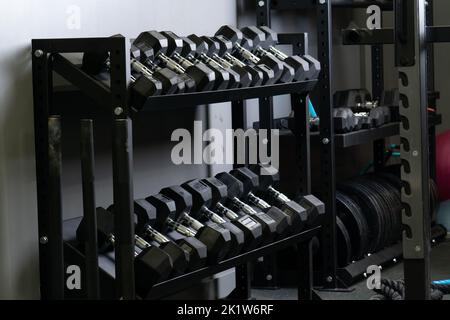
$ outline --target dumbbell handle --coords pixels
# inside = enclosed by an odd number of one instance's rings
[[[203,53],[198,56],[206,63],[210,65],[211,67],[216,68],[222,69],[225,70],[225,69],[222,65],[212,58]]]
[[[182,66],[172,59],[163,54],[159,54],[158,56],[159,60],[160,58],[168,68],[177,73],[182,74],[186,72],[185,67]],[[152,61],[151,63],[153,63]]]
[[[195,237],[196,233],[196,232],[188,227],[185,226],[178,222],[177,222],[170,218],[168,218],[166,222],[167,222],[168,226],[177,231],[185,236],[190,237]]]
[[[201,209],[201,212],[203,216],[209,219],[213,222],[218,224],[222,224],[226,222],[224,219],[214,212],[207,208],[208,207],[203,206]]]
[[[155,241],[160,244],[170,242],[170,240],[162,234],[150,226],[148,225],[146,225],[144,230],[145,234],[152,238]]]
[[[260,59],[260,58],[255,55],[250,51],[241,46],[239,43],[235,43],[234,47],[235,47],[240,54],[246,59],[255,64],[259,63]]]
[[[224,206],[220,203],[217,203],[214,209],[220,214],[223,216],[224,216],[231,220],[235,220],[239,218],[239,215],[237,214],[233,211]]]
[[[263,210],[268,209],[272,208],[271,207],[269,204],[260,198],[256,196],[251,192],[250,192],[247,197],[247,200],[252,204]]]
[[[191,62],[189,59],[182,56],[177,52],[175,52],[173,53],[173,57],[183,68],[187,69],[186,68],[194,66],[194,62]],[[192,55],[187,56],[192,59],[193,57]],[[197,63],[196,59],[194,57],[195,62],[196,63]]]
[[[204,227],[204,224],[203,224],[185,212],[185,213],[182,214],[179,221],[186,224],[189,228],[190,227],[196,231],[197,231]]]
[[[244,212],[245,213],[249,215],[254,215],[258,213],[253,209],[253,208],[236,197],[235,196],[232,200],[233,205]]]
[[[114,234],[110,234],[107,241],[114,247],[115,245],[115,238]],[[134,251],[134,255],[136,258],[139,254],[135,249]],[[136,239],[140,237],[136,236],[135,237],[136,243],[139,247],[138,240],[139,239]]]
[[[267,191],[269,194],[271,196],[276,200],[283,202],[288,202],[292,200],[290,199],[282,193],[278,191],[271,186],[270,185],[267,189]]]
[[[288,55],[281,51],[275,47],[274,46],[270,46],[267,50],[278,58],[282,60],[284,60],[288,58]]]
[[[240,67],[245,67],[246,65],[246,64],[237,58],[232,55],[228,52],[226,52],[223,57],[223,58],[228,59],[228,62],[234,65],[236,65]]]
[[[153,77],[153,72],[143,64],[135,59],[133,57],[131,60],[131,65],[134,71],[142,73],[143,75],[148,77],[151,78]]]
[[[225,68],[230,68],[234,65],[228,61],[222,57],[221,58],[218,54],[214,53],[213,56],[213,58]]]

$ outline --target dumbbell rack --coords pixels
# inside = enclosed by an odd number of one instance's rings
[[[115,233],[116,244],[114,272],[115,276],[111,286],[114,298],[135,299],[133,264],[134,258],[133,180],[133,148],[132,119],[138,117],[140,113],[158,110],[172,110],[221,102],[232,101],[232,129],[245,128],[244,99],[258,98],[260,103],[260,118],[263,124],[262,128],[270,129],[269,120],[273,106],[267,103],[269,97],[290,93],[296,114],[296,133],[298,140],[295,152],[299,161],[297,176],[301,192],[310,192],[309,132],[306,102],[306,96],[314,87],[317,81],[309,81],[239,89],[150,97],[138,114],[128,105],[128,87],[130,80],[129,40],[123,37],[103,38],[36,39],[32,40],[32,52],[37,185],[41,298],[46,299],[63,299],[67,293],[65,289],[65,262],[79,262],[86,278],[96,280],[97,256],[86,258],[73,246],[73,240],[62,231],[69,228],[71,221],[63,221],[63,212],[61,184],[62,159],[61,154],[61,118],[67,110],[54,104],[55,88],[53,82],[53,73],[60,75],[78,90],[79,96],[86,96],[98,104],[98,109],[90,111],[93,115],[108,109],[112,127],[113,195],[114,206],[119,209],[115,217]],[[237,288],[234,293],[235,298],[249,298],[250,290],[247,263],[256,258],[289,246],[297,247],[302,276],[299,282],[299,296],[310,300],[312,292],[311,249],[310,240],[319,231],[317,227],[220,263],[156,285],[151,293],[152,298],[166,296],[217,272],[236,267]],[[110,52],[111,70],[109,87],[85,73],[61,54],[79,52]],[[88,178],[83,181],[84,215],[92,218],[87,224],[92,238],[95,233],[95,196],[93,192],[93,168],[88,165],[81,171]],[[280,34],[280,44],[292,44],[296,53],[307,47],[307,35],[301,34]],[[85,281],[89,296],[95,297],[99,289],[97,284]],[[98,246],[92,239],[87,245],[93,250]],[[93,161],[93,154],[83,155],[91,158],[91,166]],[[92,131],[86,136],[92,140],[93,135]],[[104,279],[105,273],[101,272],[100,279]]]

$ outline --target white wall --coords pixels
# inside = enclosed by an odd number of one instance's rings
[[[39,297],[38,280],[37,223],[34,151],[34,141],[30,46],[31,38],[64,37],[87,37],[108,36],[119,33],[129,37],[136,37],[141,31],[153,29],[173,31],[180,34],[198,33],[203,34],[212,34],[221,24],[236,24],[235,2],[227,0],[151,0],[131,0],[127,1],[111,0],[90,1],[86,0],[17,0],[4,2],[0,6],[0,168],[0,298],[5,299],[23,298],[30,299]],[[147,168],[144,177],[158,172],[158,178],[146,182],[150,191],[156,190],[163,185],[162,176],[175,184],[176,175],[166,161],[168,155],[163,155],[152,162],[157,168]],[[74,196],[64,200],[72,202],[79,198],[78,180],[73,180],[74,171],[68,170],[65,189],[74,189]],[[73,8],[80,10],[80,29],[68,29],[68,22]],[[182,168],[185,177],[192,177],[200,173],[206,174],[206,168]],[[226,107],[219,109],[224,116],[212,114],[212,119],[219,119],[222,126],[227,124]],[[146,152],[158,151],[169,151],[170,148],[158,146],[154,148],[147,146]],[[136,159],[137,170],[145,167],[143,160]],[[108,180],[101,182],[105,185],[110,184]],[[144,194],[144,189],[136,192]],[[73,166],[80,166],[74,161]]]

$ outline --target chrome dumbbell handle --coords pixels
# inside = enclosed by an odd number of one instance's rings
[[[256,206],[261,209],[269,209],[271,206],[266,202],[260,198],[256,196],[252,193],[249,193],[247,198],[250,203]]]
[[[267,188],[267,190],[270,196],[276,200],[283,202],[287,202],[291,201],[288,197],[283,194],[275,189],[271,186]]]
[[[167,219],[167,224],[174,230],[180,233],[185,236],[190,237],[194,237],[196,234],[197,233],[193,230],[177,222],[170,218]]]
[[[240,200],[236,197],[235,196],[232,200],[233,205],[240,210],[249,215],[254,215],[258,213],[250,206]]]
[[[222,224],[226,222],[224,219],[214,212],[206,207],[202,207],[201,210],[202,215],[207,218],[211,220],[213,222],[218,224]]]
[[[170,242],[170,240],[162,234],[156,230],[151,227],[152,226],[147,225],[145,228],[144,232],[150,237],[160,244]]]
[[[233,211],[224,206],[220,203],[217,203],[215,208],[214,208],[217,212],[223,216],[224,216],[231,220],[235,220],[239,218],[239,215],[237,214]]]

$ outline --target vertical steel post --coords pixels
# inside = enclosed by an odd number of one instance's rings
[[[132,130],[131,120],[129,119],[130,111],[128,105],[128,86],[130,82],[130,51],[129,44],[126,38],[118,36],[111,39],[114,43],[110,49],[111,71],[111,109],[113,120],[112,126],[113,132],[112,136],[113,146],[113,187],[114,207],[118,210],[114,216],[116,244],[115,248],[116,284],[117,295],[119,299],[135,299],[134,250],[133,183],[133,176],[132,155],[133,149]]]
[[[425,27],[425,0],[396,0],[396,59],[399,70],[400,112],[402,123],[400,129],[402,144],[402,170],[401,175],[403,182],[402,196],[403,208],[402,220],[405,227],[403,235],[403,249],[405,284],[406,290],[404,299],[413,300],[424,300],[430,298],[430,258],[429,171],[428,124],[426,73],[426,53],[427,49]]]
[[[86,222],[85,226],[86,230],[85,253],[86,279],[87,295],[88,299],[99,299],[99,275],[98,258],[97,235],[96,203],[95,196],[95,173],[94,152],[93,121],[90,119],[82,119],[80,123],[81,128],[80,151],[82,180],[83,210],[84,218]]]
[[[318,83],[316,87],[317,93],[320,122],[321,162],[321,180],[322,200],[325,204],[326,212],[322,227],[322,242],[321,280],[326,288],[337,288],[336,273],[337,264],[336,247],[336,206],[335,197],[336,189],[335,166],[335,153],[334,134],[332,90],[331,86],[332,64],[332,25],[331,4],[330,0],[318,0],[317,8],[318,38],[318,56],[321,63],[321,72]]]

